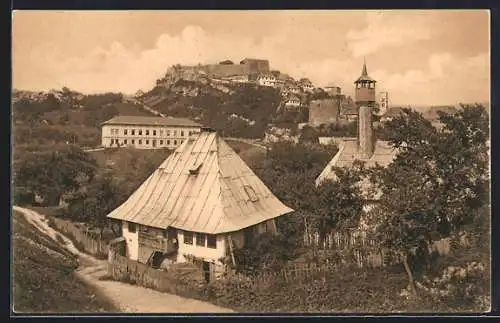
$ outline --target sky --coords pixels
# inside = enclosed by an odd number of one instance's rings
[[[490,96],[490,19],[488,10],[430,10],[370,11],[362,10],[340,11],[302,10],[230,11],[14,11],[13,16],[12,44],[13,88],[40,91],[67,87],[84,93],[121,92],[131,94],[140,89],[146,91],[154,86],[156,80],[164,75],[168,67],[174,64],[216,63],[229,58],[236,63],[246,57],[268,59],[272,68],[297,78],[308,77],[316,86],[337,85],[348,95],[353,94],[353,82],[360,74],[365,58],[369,75],[377,80],[377,92],[388,91],[391,104],[406,105],[421,105],[487,102]]]

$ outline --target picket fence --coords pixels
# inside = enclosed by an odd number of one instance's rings
[[[76,247],[81,249],[85,252],[100,258],[107,258],[109,249],[108,242],[103,239],[96,233],[90,232],[83,227],[78,226],[73,221],[56,218],[51,218],[54,224],[56,229],[71,239],[76,243]]]
[[[369,247],[376,247],[376,241],[367,237],[367,233],[365,231],[353,230],[347,230],[345,231],[332,231],[327,234],[325,240],[320,239],[320,235],[319,232],[311,232],[303,235],[303,242],[304,246],[313,248],[328,249],[338,249],[342,250],[356,247],[360,247],[364,248]]]
[[[127,258],[123,256],[116,254],[113,260],[108,263],[108,273],[112,279],[129,283],[136,284],[140,286],[157,290],[162,292],[166,292],[180,295],[191,296],[204,284],[203,272],[194,266],[187,264],[180,264],[173,266],[167,271],[160,269],[155,269],[149,266]]]

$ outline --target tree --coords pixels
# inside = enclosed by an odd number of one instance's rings
[[[219,65],[234,65],[233,61],[229,60],[226,60],[219,62]]]
[[[301,133],[299,138],[300,142],[306,142],[315,143],[319,143],[319,136],[318,131],[314,128],[306,125],[302,128]]]
[[[123,202],[124,196],[123,191],[113,184],[112,176],[108,173],[103,173],[95,177],[81,192],[81,194],[75,195],[69,204],[68,213],[72,216],[91,224],[95,227],[99,228],[102,234],[105,228],[112,224],[106,216]],[[110,227],[115,231],[113,226]]]
[[[362,181],[362,177],[364,173],[364,167],[362,163],[355,162],[352,168],[335,168],[336,179],[322,182],[319,186],[315,188],[311,197],[314,201],[310,210],[314,215],[316,226],[320,235],[320,241],[326,244],[326,238],[332,229],[343,230],[358,227],[360,218],[363,210],[364,200],[359,183]]]
[[[70,146],[60,148],[50,152],[24,153],[16,162],[14,168],[14,186],[21,187],[26,191],[41,194],[47,201],[49,205],[57,204],[61,195],[66,192],[80,189],[80,184],[78,180],[79,176],[83,174],[91,179],[95,174],[97,166],[96,161],[90,156],[77,147]]]
[[[382,195],[376,210],[377,214],[375,226],[376,236],[383,246],[390,248],[400,254],[408,277],[408,289],[415,295],[414,277],[409,259],[414,249],[428,251],[433,241],[450,236],[460,231],[464,226],[473,222],[478,210],[487,202],[488,160],[486,141],[488,137],[488,116],[484,107],[476,104],[476,106],[463,106],[461,111],[454,115],[440,115],[440,120],[443,124],[443,128],[436,128],[419,113],[406,109],[405,114],[388,122],[385,126],[385,132],[390,142],[398,151],[396,158],[387,168],[375,168],[371,174],[371,179],[381,191]]]

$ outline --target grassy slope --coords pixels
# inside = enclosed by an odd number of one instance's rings
[[[13,310],[18,313],[36,312],[51,313],[86,312],[116,312],[117,310],[112,303],[94,291],[87,285],[77,278],[73,271],[78,265],[77,258],[49,238],[43,235],[19,213],[14,212],[13,219],[13,274]]]

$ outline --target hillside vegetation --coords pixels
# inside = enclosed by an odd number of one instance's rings
[[[13,141],[17,150],[32,146],[38,147],[69,143],[81,146],[96,146],[100,144],[100,124],[116,115],[150,116],[151,114],[137,105],[123,101],[122,94],[109,93],[89,95],[83,95],[68,89],[46,93],[15,92],[13,96],[12,116],[13,124]]]
[[[28,313],[35,312],[39,313],[112,312],[116,311],[113,305],[94,291],[87,285],[77,278],[74,271],[78,266],[78,259],[72,254],[63,248],[50,238],[42,234],[30,223],[26,220],[22,214],[14,211],[12,218],[13,228],[12,234],[13,254],[13,310],[17,313]]]

